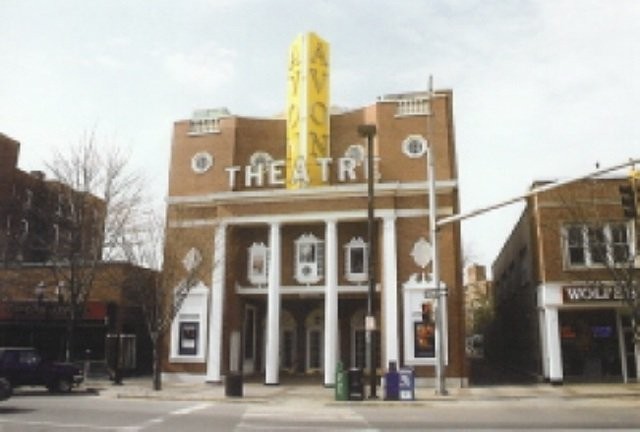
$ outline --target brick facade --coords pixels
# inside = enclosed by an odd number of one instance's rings
[[[621,276],[637,269],[628,260],[636,256],[638,246],[634,223],[623,215],[618,187],[629,182],[624,178],[601,178],[576,182],[529,198],[523,213],[493,264],[497,321],[492,339],[493,356],[512,367],[554,382],[566,380],[626,380],[636,375],[630,332],[629,312],[625,301],[613,294]],[[581,292],[581,299],[572,299],[567,293]],[[545,184],[537,181],[532,188]]]
[[[416,366],[420,381],[428,382],[434,375],[433,359],[413,362],[406,357],[407,346],[413,347],[413,335],[404,334],[405,323],[415,319],[404,314],[408,281],[416,274],[432,272],[430,266],[422,270],[410,255],[419,238],[428,239],[427,161],[423,153],[411,158],[402,144],[412,135],[427,139],[435,153],[439,217],[459,212],[457,174],[451,91],[436,91],[430,99],[431,116],[424,107],[408,115],[403,109],[408,103],[428,100],[426,91],[387,96],[370,106],[330,115],[330,158],[327,185],[289,189],[278,183],[278,173],[267,172],[260,176],[256,167],[248,168],[261,152],[277,163],[269,168],[278,171],[286,157],[286,120],[279,118],[248,118],[225,113],[211,119],[212,129],[205,133],[193,131],[193,119],[175,122],[172,142],[167,213],[168,238],[173,261],[165,259],[170,265],[183,266],[183,257],[194,248],[202,258],[198,272],[203,275],[201,288],[176,317],[164,367],[167,376],[214,381],[234,369],[265,377],[266,383],[275,374],[325,374],[325,384],[332,384],[326,361],[341,361],[345,367],[362,366],[361,349],[367,282],[351,282],[346,274],[346,246],[353,238],[367,240],[367,185],[365,165],[360,160],[351,172],[340,161],[357,145],[366,151],[366,142],[358,133],[358,126],[367,123],[377,127],[374,145],[379,178],[375,183],[375,279],[378,286],[375,298],[379,343],[376,355],[380,371],[386,370],[387,361]],[[441,278],[449,289],[447,300],[447,329],[448,365],[445,373],[458,384],[467,380],[464,350],[464,294],[462,284],[460,228],[457,223],[440,229]],[[323,273],[315,282],[301,282],[296,272],[296,241],[311,235],[322,243],[320,268]],[[249,276],[250,247],[255,244],[270,247],[276,240],[280,250],[275,267],[268,262],[269,271],[277,273],[278,280],[274,283],[270,272],[264,283],[251,283]],[[337,290],[337,354],[327,357],[327,341],[326,300],[334,283]],[[269,314],[275,304],[280,309],[278,369],[269,363],[274,356],[268,345]],[[181,323],[199,333],[180,334]],[[180,349],[190,350],[192,345],[199,346],[188,355],[180,355]],[[335,277],[330,262],[335,259]],[[269,262],[275,259],[269,251]]]

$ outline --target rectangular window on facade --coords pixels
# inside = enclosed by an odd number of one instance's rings
[[[197,351],[198,347],[197,344],[199,329],[199,322],[181,322],[179,328],[179,355],[197,355]]]
[[[599,267],[627,263],[631,254],[631,245],[628,225],[624,223],[605,223],[600,225],[572,225],[564,228],[567,265],[571,267]]]
[[[607,244],[605,236],[604,227],[589,227],[587,231],[588,235],[588,243],[591,260],[592,264],[605,264],[607,261]]]
[[[294,271],[295,279],[300,283],[316,283],[321,280],[324,273],[324,245],[322,241],[311,234],[305,234],[298,238],[295,242]]]
[[[345,278],[351,282],[365,282],[368,278],[368,259],[367,255],[368,251],[368,245],[360,238],[353,238],[350,242],[345,245]]]
[[[611,235],[612,258],[614,263],[624,263],[628,261],[630,256],[630,252],[628,236],[627,225],[619,223],[621,224],[612,224],[610,228]]]
[[[585,265],[586,261],[586,256],[584,248],[583,231],[581,226],[572,226],[567,229],[567,234],[568,256],[570,265]]]

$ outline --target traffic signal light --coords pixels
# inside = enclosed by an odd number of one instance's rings
[[[638,216],[638,204],[637,202],[638,194],[632,185],[620,185],[619,188],[621,202],[623,210],[625,217],[630,218],[634,218]]]

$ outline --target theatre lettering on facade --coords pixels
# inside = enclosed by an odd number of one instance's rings
[[[287,73],[288,91],[283,117],[256,118],[233,115],[226,108],[196,111],[192,118],[174,123],[167,214],[167,241],[173,266],[182,266],[183,275],[195,268],[201,279],[190,291],[173,323],[164,370],[166,379],[218,382],[231,370],[263,377],[266,384],[279,384],[282,378],[294,374],[317,374],[319,383],[334,385],[336,365],[340,360],[345,368],[365,366],[365,317],[367,310],[369,240],[367,234],[367,144],[357,131],[359,125],[372,124],[377,130],[374,140],[375,206],[372,257],[375,261],[376,362],[381,373],[389,362],[416,367],[419,383],[427,384],[434,377],[435,354],[432,317],[436,305],[427,292],[431,288],[430,275],[426,145],[432,146],[437,174],[437,216],[442,217],[458,212],[458,186],[451,91],[422,91],[383,96],[368,106],[351,110],[330,109],[330,56],[328,44],[312,33],[299,36],[291,45]],[[459,226],[454,224],[439,230],[441,279],[449,290],[445,305],[444,354],[450,386],[466,381],[464,361],[464,324]]]

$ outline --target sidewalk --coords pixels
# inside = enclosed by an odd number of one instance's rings
[[[436,395],[433,388],[417,388],[415,392],[415,401],[386,401],[382,399],[383,392],[381,388],[377,388],[378,399],[372,400],[365,397],[365,401],[335,401],[333,388],[325,388],[320,384],[296,383],[277,385],[267,385],[257,382],[243,382],[243,397],[226,397],[224,384],[164,383],[161,391],[153,391],[151,377],[126,378],[120,386],[108,380],[88,379],[80,389],[96,393],[102,397],[117,398],[194,401],[222,401],[232,403],[295,403],[299,402],[317,404],[364,404],[387,405],[447,402],[473,402],[547,400],[553,401],[599,399],[623,399],[629,401],[640,401],[640,383],[624,384],[619,383],[607,384],[567,384],[559,386],[544,384],[481,386],[449,389],[449,394],[445,396]],[[365,386],[365,395],[369,394],[369,388]]]

